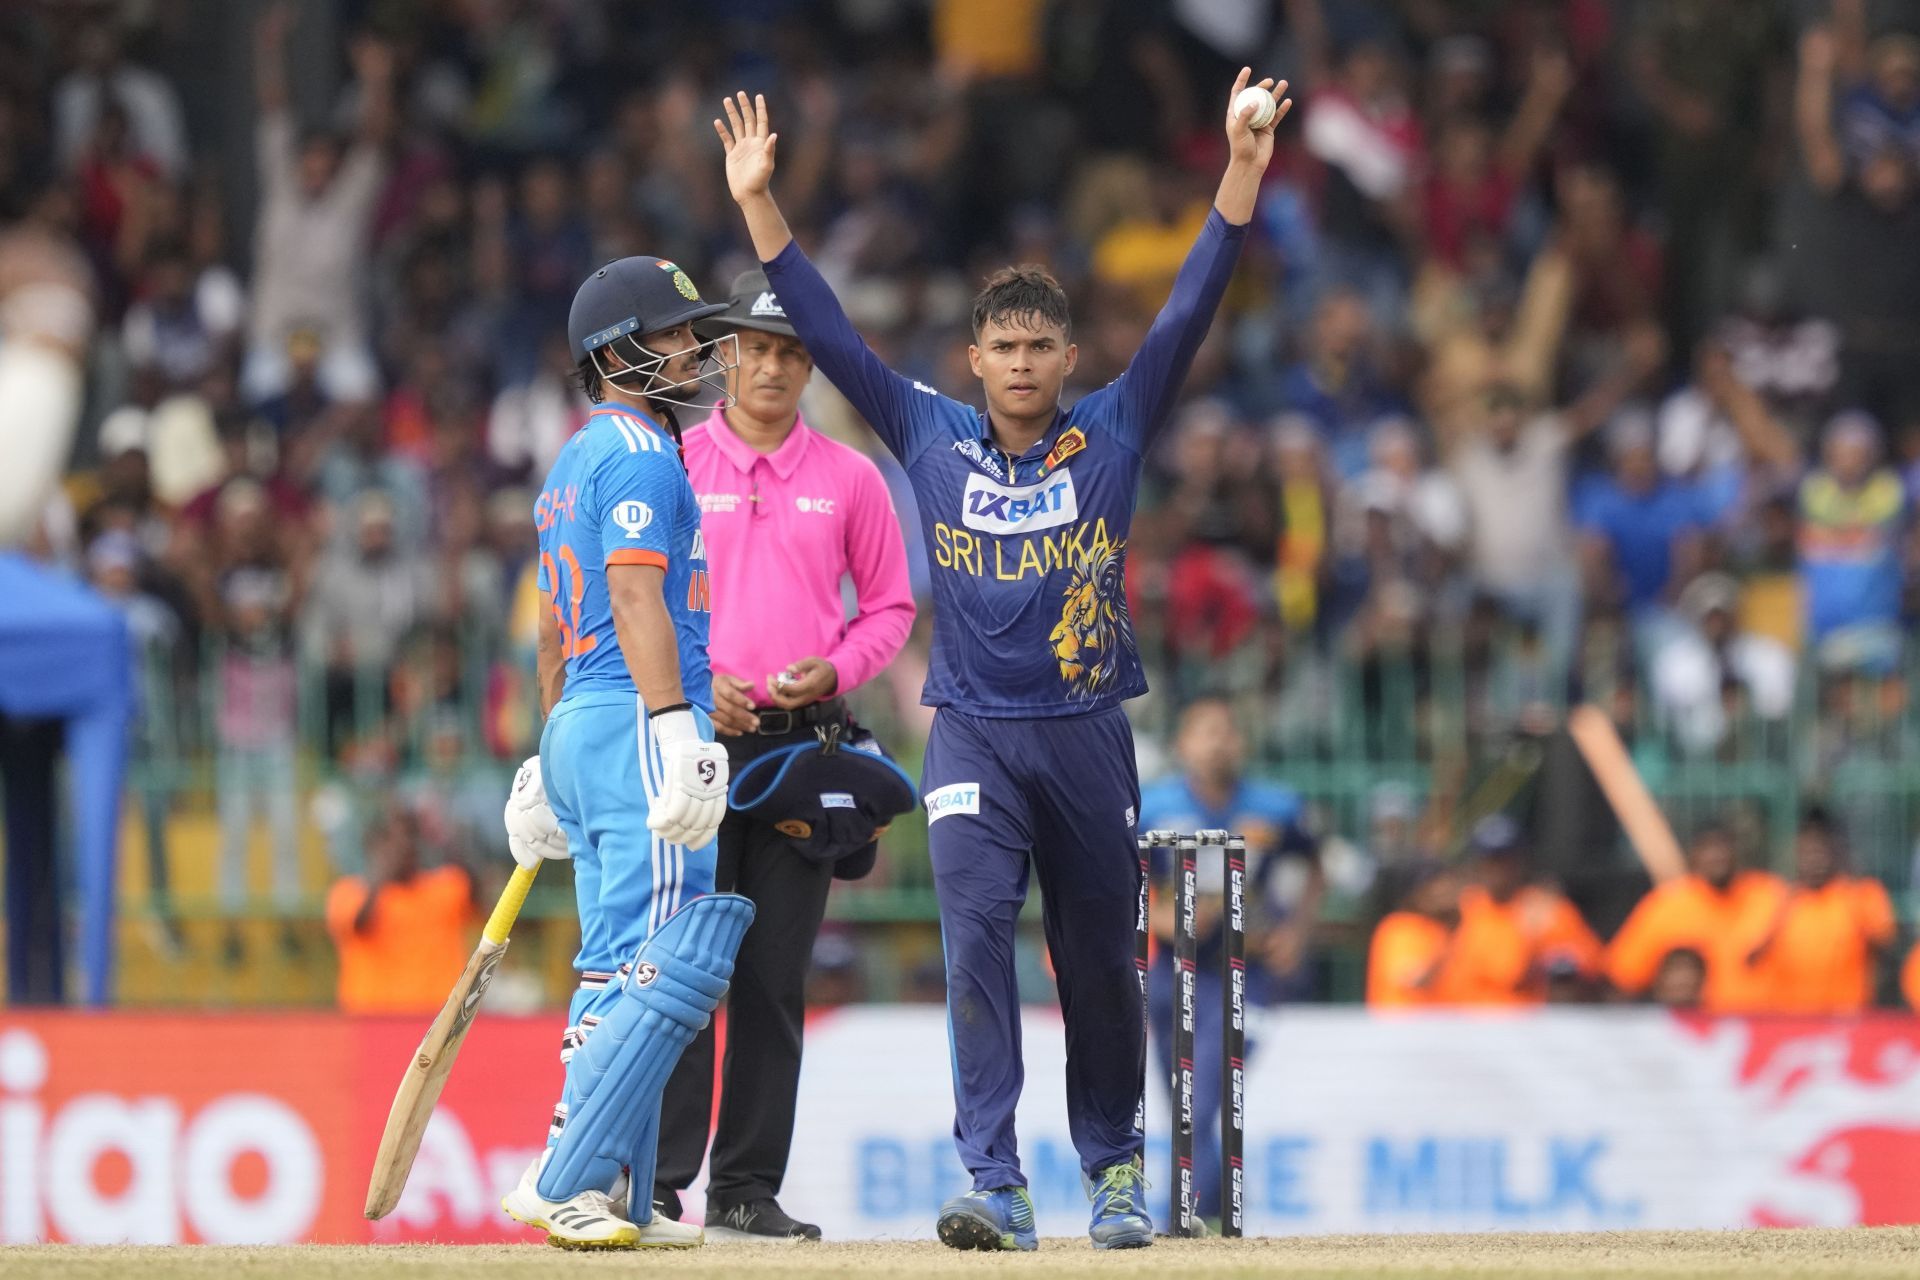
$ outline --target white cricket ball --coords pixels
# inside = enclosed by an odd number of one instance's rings
[[[1249,107],[1253,107],[1253,115],[1246,121],[1249,127],[1255,129],[1263,128],[1271,122],[1277,110],[1277,102],[1270,90],[1254,85],[1243,89],[1234,100],[1234,111],[1237,116]]]

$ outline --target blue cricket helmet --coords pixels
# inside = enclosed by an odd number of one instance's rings
[[[618,259],[600,268],[579,287],[569,310],[568,337],[576,361],[586,361],[591,353],[624,336],[640,337],[715,315],[727,309],[727,303],[705,303],[688,275],[672,261],[643,255]]]
[[[578,288],[568,316],[569,345],[578,364],[591,364],[601,378],[634,393],[674,401],[690,400],[704,382],[725,394],[724,373],[737,362],[720,359],[717,338],[704,343],[700,377],[674,382],[662,380],[663,359],[642,344],[644,336],[709,318],[727,310],[727,302],[710,303],[703,300],[689,275],[672,261],[644,255],[615,260],[600,268]],[[619,356],[619,366],[605,359],[610,350]],[[637,380],[641,385],[627,386],[622,380]]]

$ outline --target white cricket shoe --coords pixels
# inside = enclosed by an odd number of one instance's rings
[[[545,1154],[530,1165],[518,1184],[500,1201],[504,1211],[516,1221],[546,1231],[548,1244],[564,1249],[628,1249],[642,1245],[643,1230],[616,1213],[607,1192],[589,1189],[561,1202],[550,1202],[540,1196],[537,1185]]]
[[[660,1205],[656,1202],[651,1220],[644,1224],[639,1224],[640,1238],[636,1247],[647,1248],[689,1248],[700,1247],[706,1243],[705,1231],[696,1224],[685,1223],[665,1217]],[[629,1190],[629,1176],[624,1170],[617,1177],[609,1196],[614,1212],[631,1220],[628,1210]]]

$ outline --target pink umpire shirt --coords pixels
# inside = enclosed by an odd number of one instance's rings
[[[752,681],[754,702],[768,706],[765,678],[802,658],[820,656],[837,668],[839,693],[849,692],[875,675],[900,652],[915,616],[901,528],[883,479],[873,463],[857,451],[818,434],[800,420],[778,451],[763,456],[742,440],[718,410],[684,434],[685,462],[698,501],[711,578],[710,660],[714,671]],[[841,590],[842,575],[852,577],[857,599],[856,614],[848,620]]]

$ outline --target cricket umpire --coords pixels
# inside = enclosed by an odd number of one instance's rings
[[[781,802],[796,791],[817,806],[823,791],[871,813],[875,804],[872,759],[857,752],[818,755],[821,737],[837,742],[849,731],[844,695],[880,672],[903,646],[915,616],[902,532],[879,469],[865,456],[812,430],[798,413],[813,365],[762,272],[740,276],[729,309],[705,323],[736,332],[740,360],[731,402],[685,433],[685,458],[700,508],[711,571],[715,724],[737,780],[751,782],[750,762],[799,745],[812,786],[779,788],[772,801],[742,812],[740,792],[719,831],[717,886],[753,900],[758,914],[738,953],[730,996],[718,1124],[713,1136],[705,1225],[710,1239],[818,1239],[819,1227],[794,1221],[778,1206],[794,1125],[809,961],[836,868],[849,875],[849,854],[871,860],[871,848],[835,846],[823,814],[799,812]],[[684,1054],[665,1095],[654,1198],[672,1218],[701,1166],[712,1114],[715,1035],[710,1025]],[[843,600],[842,578],[851,578],[858,604],[850,620]]]

